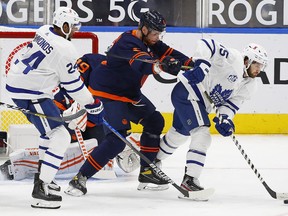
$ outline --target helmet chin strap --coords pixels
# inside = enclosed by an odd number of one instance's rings
[[[145,35],[142,30],[143,26],[141,29],[142,40],[141,38],[142,42],[144,42],[144,38],[145,38],[150,34],[151,30],[147,27],[146,28],[148,29],[148,33]]]
[[[69,32],[67,33],[66,34],[63,28],[64,25],[62,25],[61,30],[64,35],[65,35],[65,39],[69,40],[70,39],[69,36],[71,32],[72,29],[69,25]]]

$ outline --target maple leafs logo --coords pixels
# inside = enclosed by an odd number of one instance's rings
[[[216,106],[218,107],[225,103],[231,95],[233,90],[226,90],[226,89],[222,91],[222,86],[219,84],[218,83],[210,93],[210,96]]]

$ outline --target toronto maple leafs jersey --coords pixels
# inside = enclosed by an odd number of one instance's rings
[[[193,58],[194,63],[198,59],[204,59],[210,62],[211,66],[209,72],[205,77],[202,83],[205,89],[209,94],[215,105],[218,107],[220,114],[227,114],[232,119],[244,101],[250,98],[256,89],[256,80],[249,77],[243,78],[244,61],[240,52],[234,49],[225,47],[218,42],[212,39],[202,39],[197,42],[197,46]],[[209,101],[208,101],[199,85],[190,85],[181,72],[178,77],[188,91],[191,100],[201,100],[206,107],[208,112],[211,112],[212,108]]]
[[[37,30],[33,39],[16,59],[7,75],[6,88],[11,98],[18,99],[28,99],[53,98],[52,90],[60,84],[64,88],[70,96],[82,105],[88,104],[93,102],[93,98],[91,94],[85,86],[80,78],[80,74],[77,68],[76,60],[79,57],[73,44],[69,41],[53,32],[53,27],[49,25],[44,25]]]

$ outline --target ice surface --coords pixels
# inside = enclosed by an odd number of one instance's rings
[[[32,180],[14,181],[0,180],[0,215],[15,216],[39,215],[60,216],[81,216],[85,215],[106,216],[120,215],[127,216],[146,216],[155,215],[180,216],[184,215],[199,216],[288,216],[288,205],[284,205],[282,201],[276,200],[271,197],[246,162],[243,157],[230,138],[225,138],[213,134],[213,141],[207,155],[206,165],[200,179],[202,186],[207,187],[214,187],[216,191],[208,202],[200,202],[178,199],[178,191],[171,185],[167,191],[136,191],[138,170],[128,174],[124,173],[117,167],[115,169],[119,178],[112,180],[89,180],[87,184],[88,194],[82,197],[72,197],[62,193],[63,199],[62,208],[55,210],[34,209],[30,207],[32,186]],[[277,192],[288,192],[288,136],[282,135],[237,135],[239,142],[268,185]],[[179,185],[183,176],[186,153],[188,147],[188,143],[179,148],[172,156],[164,161],[162,170]],[[67,186],[70,179],[58,179],[58,183],[62,186],[62,192]],[[1,164],[5,161],[2,159]]]

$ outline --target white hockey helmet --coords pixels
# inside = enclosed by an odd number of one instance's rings
[[[72,30],[72,29],[76,29],[76,31],[80,30],[81,25],[79,16],[78,15],[73,9],[66,7],[59,7],[53,14],[53,25],[54,25],[60,28],[62,32],[66,35],[66,39],[68,38]],[[63,24],[66,23],[67,23],[69,27],[69,32],[67,33],[66,34],[63,30]]]
[[[248,59],[248,64],[246,68],[246,69],[249,68],[252,63],[252,62],[256,61],[255,62],[262,64],[262,66],[261,70],[264,70],[267,65],[268,61],[268,56],[266,51],[263,47],[259,45],[254,43],[249,43],[244,49],[242,53],[242,54],[244,58],[247,57]]]

